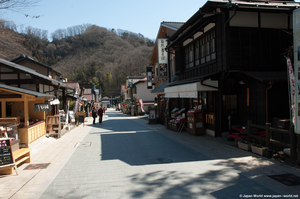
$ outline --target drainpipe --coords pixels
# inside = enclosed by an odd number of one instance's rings
[[[266,89],[266,123],[268,123],[268,89],[269,91],[272,87],[273,83],[271,80],[269,83],[270,86],[267,88]]]

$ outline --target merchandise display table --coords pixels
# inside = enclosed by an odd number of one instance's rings
[[[238,132],[234,133],[233,133],[227,136],[234,138],[235,139],[235,143],[237,146],[237,139],[240,138],[247,138],[247,129],[239,128],[233,128],[231,129]],[[262,131],[254,130],[252,132],[253,135],[260,136],[264,136],[266,135],[266,131]]]

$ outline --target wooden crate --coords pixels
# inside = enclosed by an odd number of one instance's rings
[[[241,142],[239,140],[238,144],[238,148],[248,151],[252,150],[251,149],[251,148],[250,144]]]
[[[267,155],[266,154],[266,148],[259,147],[251,145],[251,151],[256,154],[263,156]]]

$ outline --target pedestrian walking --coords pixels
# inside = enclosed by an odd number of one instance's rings
[[[102,123],[103,113],[103,109],[101,107],[98,109],[99,123]]]
[[[92,110],[93,124],[95,124],[95,121],[97,117],[97,111],[95,107],[94,106]]]
[[[105,112],[106,108],[104,106],[103,108],[103,114],[105,114]]]

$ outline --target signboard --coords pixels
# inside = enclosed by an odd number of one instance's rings
[[[147,68],[147,73],[146,71],[147,77],[147,89],[152,89],[152,67],[147,67],[146,70]]]
[[[34,112],[49,111],[51,111],[51,105],[48,103],[40,103],[38,104],[34,104]]]
[[[295,114],[294,126],[295,128],[295,133],[300,134],[300,113],[299,109],[300,107],[300,76],[299,71],[300,73],[300,9],[296,9],[293,13],[293,25],[294,45],[294,64],[295,84],[295,106],[294,110]]]
[[[149,113],[149,118],[151,119],[155,119],[155,110],[150,110]]]
[[[69,111],[70,122],[75,123],[75,119],[74,112],[73,111]]]
[[[168,73],[167,74],[168,62],[168,54],[165,49],[167,45],[167,39],[161,39],[163,38],[159,39],[158,40],[157,44],[158,52],[158,63],[159,77],[167,77]]]
[[[14,164],[14,160],[13,158],[11,146],[10,139],[0,139],[0,167],[3,166],[7,165]]]
[[[62,123],[66,123],[66,115],[64,111],[65,110],[59,110],[60,120]]]
[[[80,123],[84,123],[84,116],[80,115],[79,114],[78,121]]]

